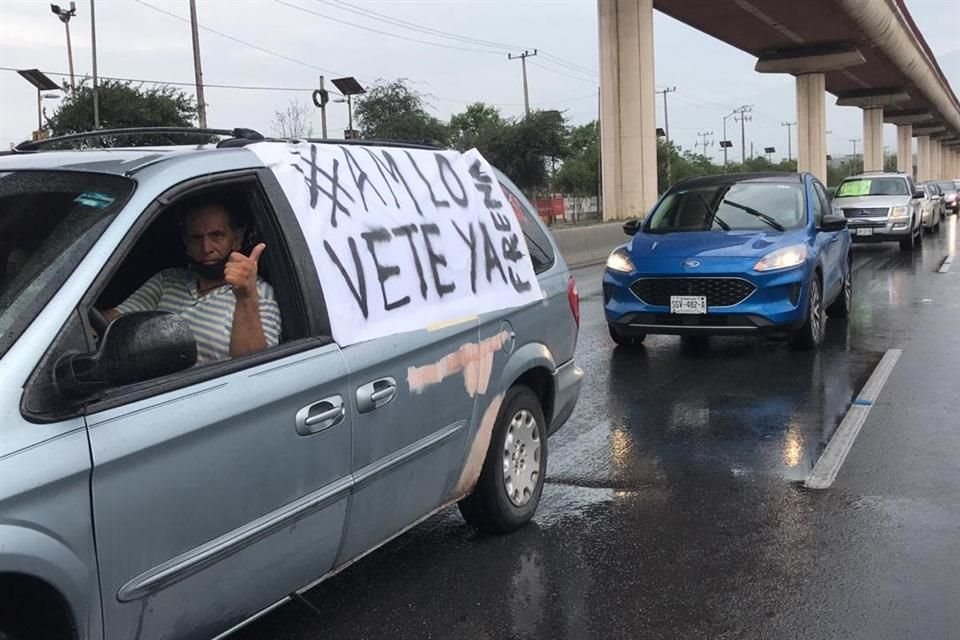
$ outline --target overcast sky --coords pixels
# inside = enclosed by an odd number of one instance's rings
[[[220,33],[200,31],[205,85],[241,85],[291,89],[251,90],[207,87],[208,123],[217,128],[250,127],[268,134],[274,114],[293,99],[307,103],[321,73],[329,78],[352,75],[367,85],[381,79],[407,78],[427,97],[434,115],[445,119],[477,100],[497,104],[506,116],[522,114],[521,62],[507,60],[506,53],[538,48],[541,55],[528,61],[532,106],[564,110],[570,121],[579,124],[597,118],[597,21],[595,0],[197,0],[200,25]],[[670,96],[670,134],[685,149],[698,142],[697,132],[714,131],[713,141],[720,140],[722,117],[741,104],[754,104],[753,120],[746,125],[747,145],[776,146],[778,156],[786,154],[787,133],[780,123],[797,119],[792,77],[754,73],[755,58],[658,13],[655,19],[656,80],[658,87],[678,87]],[[101,76],[193,83],[188,0],[97,0],[98,69]],[[0,67],[68,71],[63,24],[50,12],[48,0],[0,0]],[[907,0],[907,5],[955,90],[960,88],[960,0]],[[13,71],[0,70],[0,149],[27,138],[37,125],[36,92]],[[839,155],[852,152],[851,138],[863,137],[860,109],[836,107],[828,95],[828,152]],[[77,77],[91,73],[89,0],[81,0],[71,26]],[[347,121],[345,104],[332,104],[328,110],[331,135],[341,135]],[[442,37],[431,30],[492,43],[488,45]],[[886,143],[895,151],[895,128],[885,125]],[[44,101],[49,113],[56,109],[56,99]],[[720,151],[715,143],[707,152],[716,158]],[[658,100],[658,120],[662,123],[662,100]],[[314,114],[315,130],[319,133],[319,111]],[[432,32],[417,31],[395,20]]]

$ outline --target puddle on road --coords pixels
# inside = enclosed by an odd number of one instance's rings
[[[675,338],[651,338],[646,352],[632,353],[614,349],[607,362],[606,388],[584,390],[591,403],[580,408],[550,453],[548,483],[635,492],[685,481],[692,475],[749,482],[772,474],[792,481],[804,481],[854,399],[881,358],[882,352],[850,350],[847,326],[837,324],[843,331],[833,331],[820,353],[797,353],[781,344],[753,340],[717,339],[704,351],[683,350]],[[586,364],[599,363],[601,355]]]

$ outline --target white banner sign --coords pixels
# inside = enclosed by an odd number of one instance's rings
[[[542,296],[518,221],[490,166],[477,151],[460,152],[299,142],[295,143],[259,143],[248,146],[275,173],[300,223],[321,280],[334,338],[341,346],[541,300]]]

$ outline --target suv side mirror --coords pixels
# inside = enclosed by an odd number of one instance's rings
[[[643,222],[642,220],[636,219],[632,219],[634,220],[629,220],[623,224],[623,230],[626,235],[631,236],[635,235],[639,230]]]
[[[56,363],[54,373],[55,384],[61,393],[70,397],[89,397],[97,392],[114,386],[139,382],[178,372],[192,367],[197,361],[196,341],[186,321],[170,312],[148,311],[122,315],[110,324],[103,336],[98,351],[93,354],[67,353]]]
[[[823,216],[820,226],[820,231],[830,232],[841,231],[847,227],[847,219],[844,215],[828,214]]]
[[[912,197],[916,199],[924,199],[925,195],[923,191],[921,191],[917,190],[916,192],[915,190]]]

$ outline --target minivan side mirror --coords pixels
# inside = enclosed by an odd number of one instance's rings
[[[841,231],[847,227],[847,219],[844,215],[832,214],[828,214],[823,216],[820,226],[820,231],[830,232]]]
[[[642,225],[643,220],[637,219],[629,220],[623,224],[623,230],[626,235],[631,236],[635,235],[639,230]]]
[[[197,357],[196,341],[186,321],[174,314],[157,311],[146,311],[122,315],[110,324],[103,336],[98,351],[92,354],[67,353],[55,364],[54,377],[57,388],[63,395],[70,397],[87,397],[110,387],[140,382],[188,369],[196,363]]]

